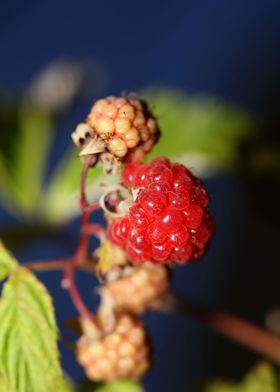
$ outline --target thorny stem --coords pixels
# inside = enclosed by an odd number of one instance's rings
[[[166,311],[178,313],[185,315],[189,314],[200,320],[216,331],[264,356],[280,364],[280,338],[264,329],[227,312],[212,310],[206,308],[193,302],[180,299],[174,295],[169,294],[161,309]]]

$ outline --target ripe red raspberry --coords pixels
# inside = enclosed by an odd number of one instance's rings
[[[134,317],[128,314],[119,314],[116,319],[116,323],[113,331],[98,339],[94,339],[86,336],[82,336],[77,343],[77,360],[85,369],[86,374],[89,379],[96,381],[109,381],[117,379],[137,379],[143,376],[151,366],[151,350],[147,333],[142,323]]]
[[[113,243],[124,248],[130,260],[134,263],[141,263],[148,260],[155,263],[163,263],[172,262],[180,264],[184,264],[191,260],[197,259],[204,255],[208,244],[215,231],[214,221],[209,215],[208,210],[209,198],[205,189],[198,178],[193,175],[186,167],[180,164],[171,162],[167,159],[160,157],[148,164],[134,162],[127,164],[122,173],[123,184],[129,187],[140,188],[137,199],[130,208],[128,215],[118,220],[111,222],[109,226],[109,235]],[[125,226],[125,231],[119,228]]]
[[[90,136],[94,141],[94,149],[98,140],[100,149],[100,140],[103,145],[103,149],[108,151],[115,157],[119,159],[141,159],[146,153],[150,151],[159,136],[159,129],[156,120],[149,110],[145,102],[141,100],[133,98],[126,98],[110,97],[98,100],[93,106],[87,120],[87,125],[80,126],[72,136],[75,143],[80,147],[85,147],[85,151],[90,150],[85,144]]]
[[[147,262],[142,265],[135,267],[131,275],[122,278],[116,281],[107,283],[105,287],[101,291],[101,295],[104,300],[103,302],[105,306],[106,302],[111,303],[116,311],[125,310],[134,313],[142,313],[150,307],[154,307],[156,303],[166,292],[169,286],[169,272],[165,266],[152,264],[152,263]],[[106,296],[110,296],[109,302]]]

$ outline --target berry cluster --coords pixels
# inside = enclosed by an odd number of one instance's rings
[[[113,331],[106,334],[100,339],[94,339],[84,336],[77,342],[77,359],[80,364],[84,366],[87,376],[91,379],[97,381],[108,381],[116,379],[136,379],[141,377],[151,366],[151,351],[146,331],[142,324],[134,317],[128,314],[117,314],[116,321]]]
[[[139,192],[136,200],[131,206],[127,215],[110,223],[108,231],[110,239],[114,244],[124,248],[131,262],[136,263],[141,263],[148,260],[154,263],[165,263],[172,262],[180,264],[184,264],[191,260],[197,259],[204,255],[207,245],[215,230],[213,219],[209,216],[207,208],[209,201],[208,194],[198,178],[193,175],[185,166],[177,163],[171,163],[167,158],[157,158],[149,164],[133,162],[126,165],[122,173],[123,184],[128,187],[139,188]]]
[[[171,162],[165,158],[157,158],[148,164],[140,163],[145,154],[149,152],[159,137],[159,129],[155,119],[142,100],[128,98],[109,97],[97,101],[92,108],[86,123],[81,123],[72,135],[73,142],[81,149],[80,155],[91,155],[90,164],[101,163],[107,174],[115,174],[125,164],[121,176],[121,183],[105,188],[99,204],[104,211],[108,226],[107,231],[102,229],[101,246],[94,254],[99,260],[94,264],[97,276],[102,278],[103,286],[98,290],[101,297],[95,324],[91,322],[91,317],[81,317],[81,324],[83,333],[77,344],[77,360],[83,366],[88,377],[96,381],[106,381],[123,378],[140,378],[151,367],[151,350],[146,329],[136,317],[150,308],[160,307],[168,296],[170,281],[170,269],[168,265],[172,263],[185,264],[204,255],[208,244],[215,231],[215,224],[208,211],[209,197],[201,182],[183,165]]]

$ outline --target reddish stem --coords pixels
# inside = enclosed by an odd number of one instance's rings
[[[24,266],[35,272],[41,272],[50,271],[63,270],[66,268],[66,264],[70,261],[69,260],[57,259],[53,260],[39,261],[41,260],[24,263]],[[79,269],[90,273],[94,273],[95,275],[95,269],[94,260],[91,260],[81,266],[78,266]]]
[[[190,314],[205,323],[216,331],[241,344],[275,361],[280,365],[280,338],[262,328],[229,313],[215,310],[210,310],[202,306],[189,301],[182,300],[170,294],[167,299],[162,308],[164,310],[181,313],[185,315]]]
[[[87,234],[94,235],[98,237],[102,237],[106,236],[106,229],[104,229],[101,225],[95,224],[88,224],[86,228],[85,229],[87,233]]]
[[[79,242],[75,253],[74,257],[68,261],[65,267],[64,272],[64,276],[63,283],[66,289],[68,289],[71,298],[82,319],[89,320],[94,326],[98,328],[98,323],[86,306],[83,301],[80,295],[76,285],[74,276],[76,267],[80,267],[84,265],[87,258],[88,249],[89,241],[89,235],[86,228],[89,224],[90,211],[87,210],[88,204],[86,196],[86,182],[88,171],[89,169],[96,160],[96,156],[91,155],[87,157],[82,170],[80,188],[80,204],[82,213],[81,222],[81,230]]]
[[[90,213],[94,212],[99,209],[101,208],[99,202],[91,204],[90,204],[84,209],[89,213]]]
[[[72,300],[82,319],[89,320],[97,329],[101,329],[100,328],[96,320],[91,312],[90,312],[80,296],[78,289],[75,282],[74,274],[74,270],[72,262],[67,262],[64,272],[64,278],[62,282],[63,286],[67,289]]]
[[[80,191],[80,204],[82,213],[81,222],[81,231],[79,243],[74,257],[72,262],[76,265],[80,265],[83,264],[85,259],[87,255],[89,239],[89,235],[86,231],[86,228],[89,223],[89,219],[90,213],[87,209],[88,205],[86,195],[86,182],[88,171],[92,164],[96,158],[94,155],[90,155],[86,160],[84,164],[81,176]]]

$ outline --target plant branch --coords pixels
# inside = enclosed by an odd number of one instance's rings
[[[96,224],[93,224],[91,223],[86,226],[85,230],[87,234],[92,235],[99,237],[105,237],[106,235],[106,229],[100,225]]]
[[[93,154],[87,157],[87,158],[84,164],[81,176],[80,191],[80,204],[82,213],[81,222],[81,232],[79,242],[74,258],[72,259],[72,263],[76,265],[80,265],[84,263],[84,260],[87,256],[89,239],[89,235],[86,231],[86,228],[89,222],[90,211],[87,210],[88,204],[86,196],[86,182],[88,171],[91,166],[95,162],[96,158]]]
[[[86,320],[96,328],[99,328],[96,320],[86,306],[81,297],[75,282],[75,268],[80,267],[84,265],[88,255],[89,235],[86,230],[86,229],[89,224],[90,211],[87,211],[88,204],[86,196],[86,181],[89,168],[96,163],[96,155],[91,155],[86,158],[83,166],[80,185],[80,204],[82,213],[81,222],[81,229],[79,242],[74,256],[66,262],[64,270],[64,277],[62,283],[63,287],[67,289],[72,300],[82,319],[82,320]]]
[[[37,261],[27,262],[23,264],[26,268],[28,268],[34,272],[44,272],[51,271],[64,270],[69,260],[57,259],[53,259],[55,260],[49,260],[43,261],[39,260]],[[79,270],[85,271],[90,273],[95,274],[95,260],[89,260],[84,264],[78,267]]]
[[[66,265],[64,272],[64,278],[62,282],[63,287],[67,289],[72,300],[82,319],[87,320],[95,326],[98,330],[100,329],[98,324],[92,313],[90,312],[85,304],[82,299],[80,295],[77,287],[75,281],[74,273],[74,269],[72,263],[67,262]]]
[[[280,364],[280,338],[264,329],[248,321],[226,312],[208,309],[201,305],[196,304],[190,301],[183,300],[169,293],[160,310],[177,313],[185,315],[189,314],[200,320],[216,331],[237,342],[249,348],[258,353],[263,355]]]
[[[90,204],[85,207],[85,212],[86,210],[89,214],[90,213],[94,212],[101,208],[99,202],[91,204]]]

